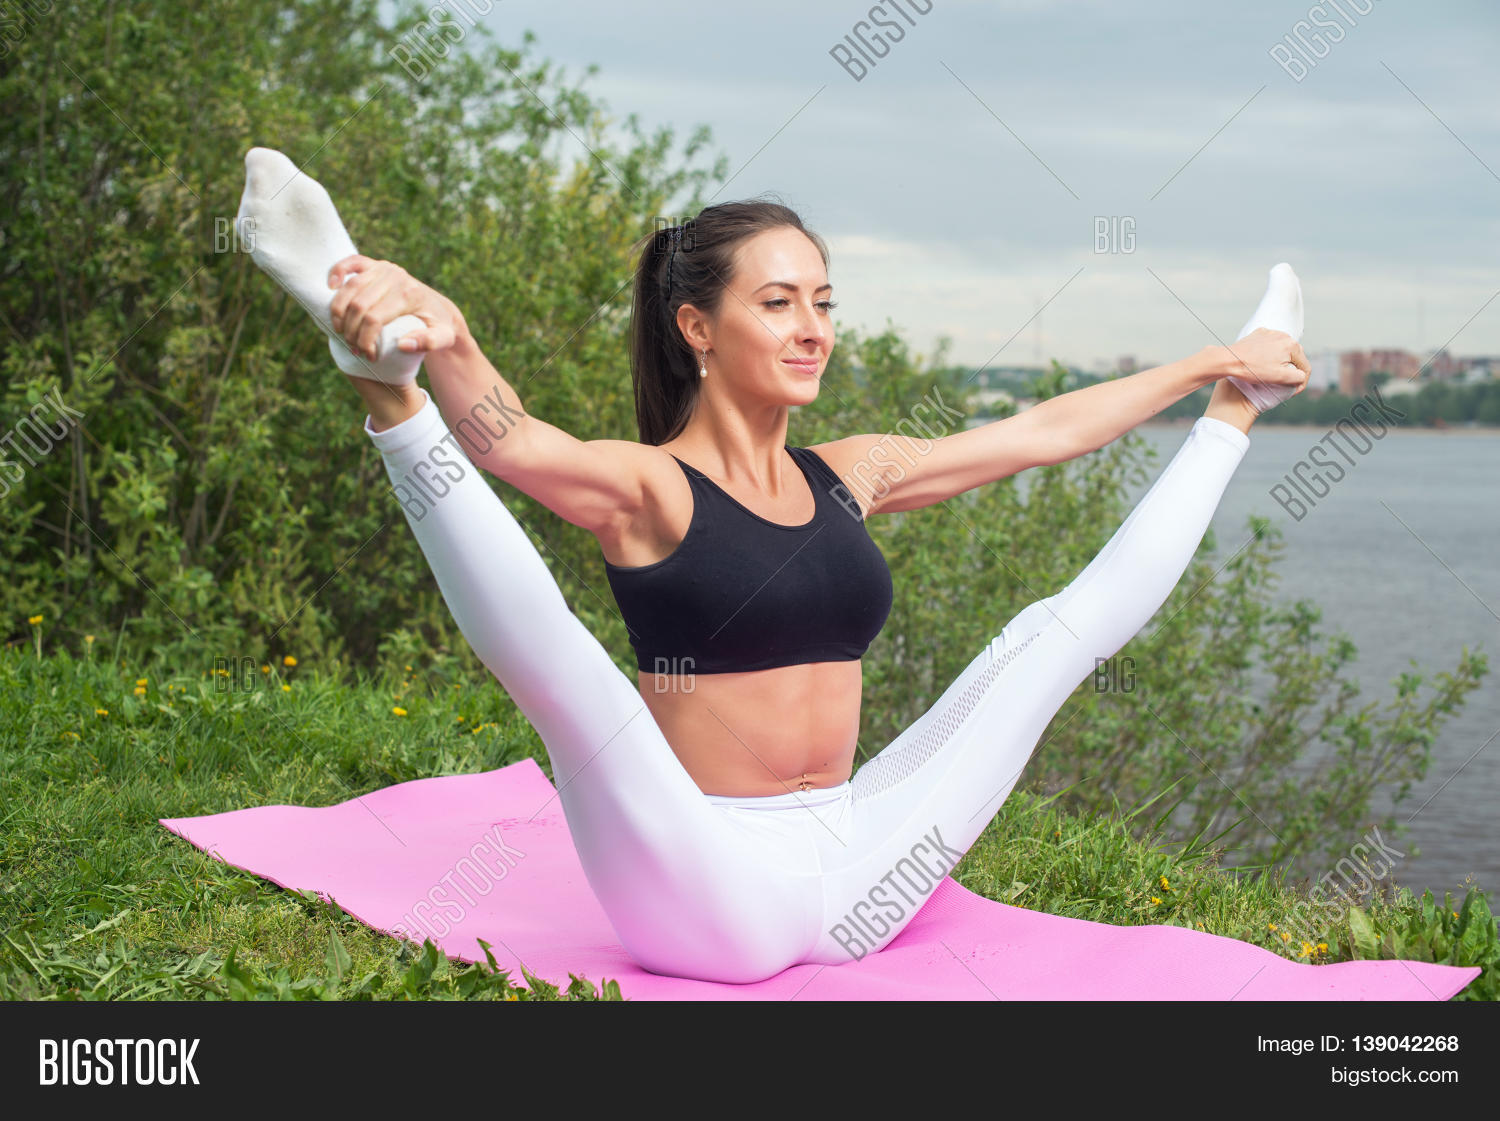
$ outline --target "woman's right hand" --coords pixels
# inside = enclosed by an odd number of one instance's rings
[[[465,320],[454,303],[395,264],[357,254],[338,261],[329,274],[329,286],[338,289],[329,308],[333,326],[356,353],[372,360],[378,357],[380,334],[385,326],[405,314],[417,317],[426,326],[403,335],[397,346],[401,351],[431,353],[452,347],[467,331]]]
[[[1287,333],[1262,327],[1225,347],[1223,376],[1232,376],[1269,385],[1296,386],[1299,393],[1305,386],[1310,374],[1310,366],[1301,345]]]

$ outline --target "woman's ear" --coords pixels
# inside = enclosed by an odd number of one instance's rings
[[[699,310],[690,304],[683,304],[678,309],[676,321],[684,339],[695,352],[700,352],[705,349],[711,349],[711,342],[705,318]]]

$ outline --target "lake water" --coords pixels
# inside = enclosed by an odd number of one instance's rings
[[[1253,430],[1249,449],[1212,520],[1221,560],[1243,542],[1251,513],[1268,516],[1284,533],[1276,598],[1284,602],[1306,597],[1322,608],[1322,633],[1345,632],[1359,650],[1351,669],[1363,690],[1358,703],[1386,702],[1395,692],[1389,683],[1414,660],[1426,675],[1455,667],[1463,645],[1487,653],[1492,670],[1438,734],[1428,773],[1396,813],[1411,831],[1393,847],[1406,853],[1393,875],[1415,891],[1454,889],[1459,896],[1466,876],[1490,892],[1500,886],[1500,735],[1500,461],[1500,434],[1492,430],[1391,430],[1351,465],[1335,454],[1346,474],[1297,521],[1269,493],[1327,432],[1323,428],[1260,425]],[[1157,471],[1180,447],[1188,425],[1150,424],[1135,429],[1158,450]],[[1132,501],[1143,494],[1149,482],[1131,490]]]

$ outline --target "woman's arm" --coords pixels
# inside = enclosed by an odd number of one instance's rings
[[[565,519],[598,535],[609,535],[635,518],[645,503],[647,480],[661,468],[665,453],[648,446],[621,440],[584,441],[525,412],[518,395],[478,348],[457,305],[393,264],[356,255],[338,263],[330,277],[330,285],[339,288],[329,311],[334,326],[357,353],[372,354],[384,324],[406,313],[420,317],[427,327],[404,336],[399,345],[403,351],[422,352],[434,396],[451,433],[474,463],[528,494]]]
[[[1097,450],[1193,392],[1226,376],[1232,369],[1225,347],[1208,347],[1190,357],[1124,377],[1104,381],[1043,400],[1013,419],[1028,419],[1029,445],[1037,455],[1036,465],[1054,465]]]
[[[1230,374],[1247,374],[1273,384],[1303,384],[1309,368],[1300,346],[1287,334],[1259,329],[1230,346],[1212,346],[1177,362],[1058,395],[1012,417],[930,440],[892,434],[860,435],[822,445],[816,449],[843,479],[867,515],[919,509],[1031,467],[1060,463],[1097,450],[1187,395]]]

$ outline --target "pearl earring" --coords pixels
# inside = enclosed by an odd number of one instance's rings
[[[700,359],[700,378],[706,378],[708,375],[706,364],[706,359],[707,351],[704,350]]]

